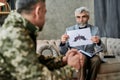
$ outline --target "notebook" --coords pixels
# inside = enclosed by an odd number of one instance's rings
[[[89,57],[92,57],[98,53],[102,51],[103,51],[103,49],[99,49],[99,50],[93,53],[90,53],[83,50],[80,50],[78,51],[85,55]]]

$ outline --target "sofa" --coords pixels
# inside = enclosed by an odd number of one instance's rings
[[[100,70],[98,72],[97,79],[95,80],[120,80],[120,39],[116,38],[112,38],[102,37],[101,39],[105,46],[106,50],[104,52],[100,52],[98,55],[100,56],[103,61],[101,65]],[[58,49],[60,41],[59,39],[56,40],[37,40],[37,50],[36,52],[41,55],[41,54],[47,56],[55,56],[53,57],[59,56],[61,55],[59,51],[59,47]],[[77,72],[73,69],[71,69],[72,67],[69,68],[65,68],[62,70],[67,70],[69,71],[64,71],[64,75],[67,74],[69,74],[65,72],[71,71],[71,75],[70,75],[66,77],[63,77],[69,80],[75,80],[77,77]],[[66,78],[70,76],[73,78]],[[61,73],[61,71],[57,70],[58,71]]]

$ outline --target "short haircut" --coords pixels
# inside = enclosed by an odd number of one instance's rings
[[[81,8],[77,8],[75,11],[75,14],[79,14],[84,12],[87,13],[88,17],[89,15],[89,10],[85,7],[79,7]]]
[[[31,11],[32,10],[34,5],[40,2],[45,2],[45,0],[16,0],[16,9],[18,13],[21,13],[23,11]]]

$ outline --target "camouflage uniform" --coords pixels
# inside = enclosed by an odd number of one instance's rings
[[[62,59],[62,57],[54,58],[46,58],[42,56],[38,58],[40,59],[38,60],[35,48],[36,44],[36,42],[37,32],[39,31],[35,26],[25,19],[19,14],[16,12],[11,12],[5,21],[5,22],[0,30],[0,80],[35,80],[51,80],[51,76],[50,76],[52,72],[51,72],[47,69],[53,70],[61,67],[64,66],[61,59]],[[62,74],[59,72],[53,71],[56,72],[52,74],[52,76],[57,75],[55,76]],[[39,63],[39,60],[43,59],[42,63],[47,66],[48,67],[46,67]],[[63,80],[59,78],[55,80]]]

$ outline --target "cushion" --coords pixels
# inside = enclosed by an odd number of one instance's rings
[[[116,62],[114,63],[102,63],[102,64],[99,71],[100,74],[104,74],[111,73],[120,72],[120,62]]]

